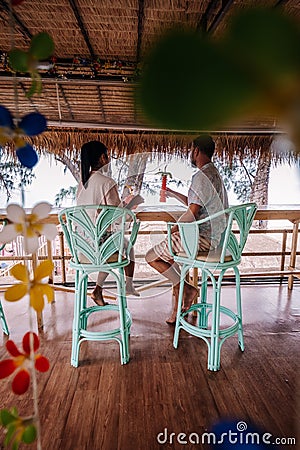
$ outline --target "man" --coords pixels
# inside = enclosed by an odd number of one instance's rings
[[[167,196],[176,198],[188,207],[186,211],[179,219],[180,222],[190,222],[202,219],[228,207],[228,199],[226,189],[218,171],[212,161],[212,157],[215,149],[215,144],[210,135],[202,134],[193,141],[193,146],[191,152],[191,165],[199,169],[197,173],[193,175],[187,197],[168,188],[166,189]],[[168,244],[168,240],[164,239],[162,242],[156,245],[147,252],[146,257],[147,263],[172,282],[175,296],[175,302],[173,310],[170,317],[165,321],[173,325],[176,321],[180,276],[180,268],[174,261],[169,251]],[[200,227],[199,234],[198,251],[209,251],[216,248],[220,242],[222,232],[225,227],[225,219],[221,220],[209,221]],[[188,310],[194,300],[198,295],[198,289],[185,281],[183,295],[183,306],[184,310]],[[177,225],[172,228],[172,248],[175,253],[183,251]]]

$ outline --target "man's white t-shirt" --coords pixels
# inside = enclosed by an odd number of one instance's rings
[[[222,179],[217,169],[212,162],[206,164],[193,175],[190,187],[188,193],[188,206],[192,203],[202,206],[199,216],[194,219],[199,220],[228,208],[228,199],[226,190]],[[210,241],[213,248],[219,244],[222,232],[223,232],[226,226],[226,218],[222,214],[218,219],[202,224],[199,232],[201,236]]]

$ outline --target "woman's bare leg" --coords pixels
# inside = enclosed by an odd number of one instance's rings
[[[135,267],[134,256],[134,252],[133,248],[132,248],[129,255],[130,259],[130,263],[129,265],[125,267],[126,283],[126,294],[129,295],[140,296],[140,294],[135,288],[133,284],[133,279]]]

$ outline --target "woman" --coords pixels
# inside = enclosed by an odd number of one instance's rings
[[[81,151],[81,179],[77,191],[77,205],[87,205],[94,204],[99,205],[122,206],[126,206],[126,202],[121,202],[118,192],[117,185],[111,177],[103,174],[103,168],[109,163],[109,159],[107,149],[105,145],[99,141],[90,141],[82,146]],[[125,268],[126,280],[126,294],[138,296],[140,295],[135,289],[133,285],[134,263],[134,252],[131,248],[130,257],[130,264]],[[99,271],[95,288],[91,295],[91,297],[96,304],[100,306],[107,304],[103,298],[103,284],[108,274]]]

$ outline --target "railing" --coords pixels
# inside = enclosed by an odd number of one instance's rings
[[[289,275],[289,288],[293,287],[293,277],[299,278],[300,274],[300,270],[296,270],[296,258],[300,253],[297,249],[298,227],[300,219],[300,208],[281,209],[259,209],[254,220],[288,220],[293,224],[292,228],[257,229],[253,228],[250,231],[250,235],[265,235],[274,234],[281,236],[280,241],[280,250],[267,250],[258,251],[247,246],[243,254],[243,258],[264,258],[268,257],[279,258],[279,265],[273,270],[268,269],[261,271],[256,270],[246,271],[245,267],[241,267],[241,277],[249,276],[253,277],[266,276],[270,277],[274,276],[282,278]],[[70,255],[65,245],[63,233],[59,232],[56,242],[52,243],[41,240],[41,246],[36,257],[41,260],[51,257],[55,264],[55,272],[60,272],[59,283],[63,285],[67,283],[67,263],[70,258]],[[151,211],[143,210],[138,212],[137,215],[144,224],[152,222],[152,226],[157,222],[175,221],[181,214],[183,210],[171,211],[167,211],[163,209],[160,211]],[[0,261],[11,262],[10,267],[20,261],[33,261],[32,255],[27,256],[22,253],[20,240],[15,244],[16,254],[9,256],[0,253]],[[141,230],[138,235],[141,236],[166,234],[166,230],[161,227],[149,230]],[[137,262],[143,260],[145,255],[144,245],[140,250],[137,241],[136,248],[136,258]],[[54,212],[47,221],[58,224],[58,216]],[[4,268],[0,281],[6,279],[8,268]],[[288,236],[291,235],[291,242],[288,246]],[[286,262],[287,256],[290,259],[286,268]],[[54,274],[50,282],[54,282]]]

